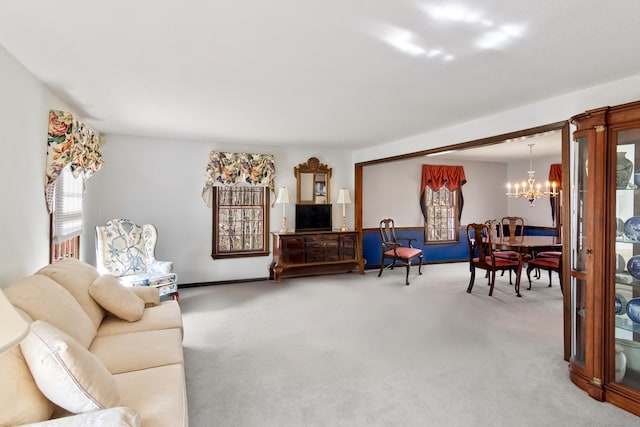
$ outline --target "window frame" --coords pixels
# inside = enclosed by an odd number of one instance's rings
[[[235,186],[213,186],[212,221],[212,242],[211,257],[214,259],[237,258],[267,256],[270,254],[269,240],[270,228],[269,222],[270,204],[270,191],[269,187],[263,186],[257,186],[237,185]],[[220,221],[223,216],[222,209],[228,209],[227,206],[243,206],[254,210],[258,205],[262,210],[262,248],[259,248],[227,250],[221,249],[220,240],[223,236],[220,232]],[[228,204],[220,204],[223,197],[223,191],[245,191],[243,190],[262,191],[262,204],[248,204],[244,205]]]
[[[61,172],[54,185],[53,204],[53,208],[50,216],[49,251],[49,262],[52,263],[59,260],[67,258],[80,259],[80,245],[81,235],[84,229],[85,197],[83,176],[74,177],[68,164]],[[57,212],[61,207],[60,202],[64,204],[65,200],[60,199],[67,193],[71,199],[77,199],[80,194],[80,210],[74,210],[72,214],[67,213],[68,219],[77,219],[79,211],[79,218],[80,226],[78,231],[74,231],[68,238],[61,240],[58,239],[56,231],[60,229],[57,224]],[[65,184],[69,184],[68,180],[73,180],[73,184],[69,188],[73,191],[67,191]],[[67,200],[67,205],[71,204]]]
[[[432,194],[444,192],[450,193],[446,196],[450,199],[450,204],[447,208],[451,210],[449,219],[451,215],[453,220],[453,225],[451,228],[447,227],[447,230],[451,230],[453,239],[429,239],[430,231],[429,219],[433,216],[427,214],[427,220],[424,221],[424,244],[429,245],[446,244],[450,243],[454,244],[460,242],[459,229],[460,226],[459,221],[460,209],[458,201],[459,197],[458,193],[460,189],[452,191],[448,190],[444,185],[437,192],[428,187],[425,188],[424,207],[423,205],[424,211],[428,213],[432,206],[428,202],[433,199]]]

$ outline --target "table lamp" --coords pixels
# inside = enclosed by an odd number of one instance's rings
[[[8,350],[20,342],[27,334],[29,330],[29,324],[15,309],[7,299],[3,292],[0,289],[0,353]]]
[[[283,206],[282,223],[282,227],[280,231],[282,233],[288,232],[286,225],[286,204],[290,203],[288,190],[287,187],[280,187],[277,198],[275,202],[277,204],[282,204]]]
[[[346,219],[345,204],[352,204],[349,193],[348,189],[343,188],[339,190],[338,197],[336,203],[342,204],[342,226],[339,231],[349,231],[349,230],[346,224]]]

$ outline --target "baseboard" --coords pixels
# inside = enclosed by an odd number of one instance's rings
[[[218,285],[222,285],[242,283],[253,282],[266,281],[270,279],[267,277],[259,277],[261,278],[241,279],[232,280],[216,281],[193,283],[179,284],[178,287],[180,289],[186,288],[207,286]]]

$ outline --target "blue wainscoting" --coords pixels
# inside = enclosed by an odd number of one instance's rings
[[[425,264],[426,263],[457,262],[468,261],[468,244],[466,238],[466,228],[459,229],[459,241],[456,243],[437,245],[424,245],[424,231],[421,227],[420,229],[396,229],[396,233],[398,237],[414,238],[418,240],[412,242],[413,246],[423,250]],[[363,257],[366,261],[366,268],[379,268],[381,260],[381,241],[378,229],[368,229],[363,231]],[[525,227],[525,235],[548,235],[552,236],[556,235],[556,230],[552,228],[538,227]]]

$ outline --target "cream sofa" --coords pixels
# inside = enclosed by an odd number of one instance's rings
[[[12,304],[32,320],[31,331],[21,344],[0,355],[0,426],[32,424],[39,426],[162,426],[175,427],[188,425],[186,391],[182,345],[182,319],[177,301],[160,301],[157,289],[150,287],[117,289],[105,299],[95,290],[112,289],[111,276],[101,276],[94,267],[76,260],[64,260],[44,267],[34,274],[17,281],[2,290]],[[133,321],[117,317],[122,299],[132,303],[142,316],[139,320]],[[34,358],[34,348],[51,352],[39,359]],[[51,334],[62,341],[52,345],[48,340]],[[62,363],[61,367],[52,368],[50,363]],[[123,298],[116,292],[128,293]]]

